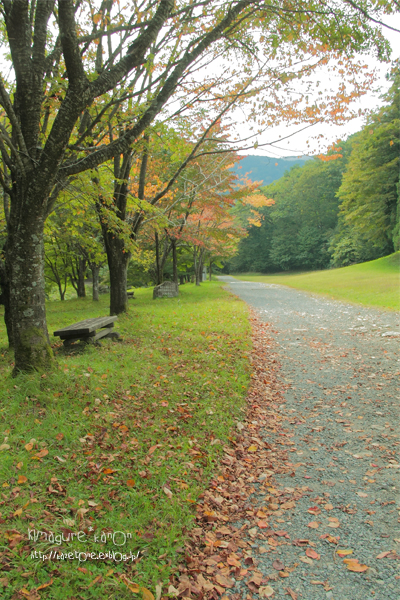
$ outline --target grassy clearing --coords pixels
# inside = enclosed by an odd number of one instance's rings
[[[241,280],[280,284],[306,291],[325,295],[331,298],[388,310],[400,310],[400,251],[389,256],[372,261],[347,267],[335,269],[296,274],[281,274],[269,275],[247,274],[234,275]]]
[[[245,305],[222,290],[220,283],[212,282],[197,288],[189,283],[182,287],[180,298],[152,301],[151,290],[138,290],[127,315],[120,318],[116,329],[123,335],[123,342],[104,341],[102,346],[66,352],[53,337],[58,366],[52,373],[23,375],[11,380],[11,355],[6,349],[5,327],[1,323],[0,392],[0,483],[2,495],[0,505],[1,561],[0,595],[3,600],[14,598],[67,600],[108,598],[121,600],[131,597],[138,584],[154,591],[159,581],[165,586],[183,550],[185,531],[193,524],[195,501],[205,488],[235,420],[241,413],[249,380],[249,327]],[[108,296],[102,296],[99,304],[87,299],[48,303],[49,332],[78,320],[108,314]],[[143,553],[138,561],[95,560],[82,558],[42,560],[30,557],[33,551],[47,555],[57,548],[60,552],[102,552]],[[29,540],[28,530],[48,532],[48,539]],[[64,534],[64,539],[82,531],[81,538],[61,543],[49,537]]]

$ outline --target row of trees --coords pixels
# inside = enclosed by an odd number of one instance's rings
[[[385,104],[380,110],[370,116],[362,130],[324,156],[314,158],[301,167],[292,168],[284,177],[262,189],[265,195],[275,200],[275,205],[261,209],[263,220],[260,227],[252,227],[247,238],[240,241],[238,254],[228,262],[231,271],[255,271],[268,272],[293,269],[319,269],[334,266],[343,266],[380,257],[399,249],[400,245],[399,225],[400,215],[399,203],[400,109],[400,72],[397,64],[391,72],[392,87],[385,97]]]
[[[1,120],[0,151],[2,162],[0,183],[4,191],[4,215],[6,227],[1,280],[9,339],[15,350],[15,371],[50,367],[53,361],[46,324],[44,266],[44,238],[47,219],[58,207],[72,203],[71,186],[90,191],[101,226],[110,273],[112,314],[126,310],[126,269],[141,228],[163,201],[172,201],[173,188],[187,167],[210,152],[204,144],[221,142],[220,133],[214,128],[238,106],[247,115],[251,137],[278,122],[289,119],[310,124],[323,120],[343,121],[351,115],[347,103],[370,86],[371,78],[354,58],[355,51],[374,51],[383,61],[388,59],[390,48],[380,30],[381,18],[398,10],[397,3],[387,0],[348,1],[278,0],[267,3],[260,0],[166,0],[122,3],[112,0],[0,0],[2,19],[0,43],[11,64],[3,66],[0,88]],[[317,101],[308,99],[308,76],[315,68],[329,64],[340,71],[343,82],[336,94],[322,94]],[[168,157],[157,144],[166,136],[174,132],[176,145]],[[157,170],[159,181],[147,176],[150,157],[164,166]],[[136,185],[135,207],[127,205],[132,185]],[[145,188],[157,182],[150,196]],[[225,152],[228,148],[212,148],[212,152]],[[180,225],[174,223],[174,236]]]

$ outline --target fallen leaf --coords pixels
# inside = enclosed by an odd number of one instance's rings
[[[257,452],[258,448],[256,445],[252,445],[248,447],[247,451],[252,453]]]
[[[19,516],[21,515],[23,511],[22,508],[20,508],[16,510],[13,514],[14,517]]]
[[[367,494],[363,492],[356,492],[356,494],[360,497],[364,498],[368,497],[368,494]]]
[[[215,580],[219,583],[218,584],[225,588],[229,588],[233,587],[234,583],[235,582],[231,579],[220,573],[219,573],[215,576]]]
[[[48,449],[44,448],[35,455],[31,458],[42,458],[48,454],[49,453]]]
[[[132,488],[133,486],[134,488],[135,483],[136,482],[132,479],[128,479],[126,483],[128,487]]]
[[[376,556],[376,559],[380,559],[384,558],[390,554],[391,554],[391,551],[385,551],[387,552],[382,552]]]
[[[23,475],[19,475],[17,482],[18,484],[22,484],[27,482],[27,477]]]
[[[300,556],[299,559],[301,561],[304,563],[311,565],[315,564],[313,563],[315,562],[311,559],[305,556]]]
[[[286,589],[286,594],[290,596],[292,600],[298,600],[298,595],[289,587],[287,588]]]
[[[258,593],[261,598],[269,598],[273,596],[274,595],[274,591],[272,587],[268,585],[267,586],[263,586],[259,588]]]
[[[103,468],[103,473],[106,474],[111,474],[115,472],[115,470],[110,468],[105,468],[104,470]]]
[[[173,495],[170,489],[165,486],[163,488],[164,493],[166,494],[168,498],[172,498]]]
[[[319,523],[315,521],[313,521],[307,524],[308,527],[313,528],[315,529],[319,527]]]
[[[284,564],[278,559],[274,561],[272,565],[274,569],[275,569],[279,571],[284,570],[285,568]]]
[[[362,572],[366,571],[369,567],[366,565],[360,564],[357,559],[344,559],[343,561],[346,565],[348,569],[349,570],[355,572]]]
[[[353,550],[351,549],[339,549],[335,552],[341,557],[343,557],[349,555],[353,553]]]
[[[59,433],[56,435],[56,439],[60,441],[61,440],[63,439],[64,435],[65,434]]]
[[[143,600],[154,600],[154,596],[151,591],[146,588],[142,587],[141,586],[140,590],[142,594]]]
[[[268,523],[262,520],[257,523],[257,524],[259,528],[264,529],[269,527]]]
[[[4,443],[0,445],[0,451],[2,450],[6,450],[10,449],[10,445],[6,443]]]
[[[316,506],[309,508],[307,511],[308,513],[316,515],[321,513],[321,511],[319,507],[317,506]]]
[[[310,558],[317,560],[321,559],[320,558],[320,556],[317,552],[310,548],[307,548],[306,553],[306,555]]]

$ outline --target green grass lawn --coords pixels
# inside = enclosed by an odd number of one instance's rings
[[[342,268],[294,274],[281,273],[272,275],[246,274],[233,275],[241,280],[280,284],[306,291],[324,295],[336,299],[388,310],[400,310],[400,251],[391,255],[373,261]]]
[[[7,350],[4,323],[0,324],[0,479],[1,495],[0,510],[1,550],[0,597],[4,600],[19,598],[70,600],[128,599],[141,585],[155,593],[156,584],[161,583],[163,596],[167,593],[169,577],[176,567],[184,550],[185,533],[194,523],[196,501],[209,482],[236,419],[240,418],[249,381],[250,329],[245,305],[222,290],[219,282],[206,282],[200,288],[190,284],[182,285],[179,298],[152,301],[152,289],[139,289],[127,315],[120,317],[116,327],[124,341],[105,340],[101,346],[65,351],[57,339],[51,337],[58,364],[51,373],[11,376],[12,354]],[[47,308],[49,332],[79,320],[108,314],[108,298],[105,294],[97,304],[88,299],[49,302]],[[127,561],[106,557],[112,551],[128,555]],[[57,549],[67,558],[42,559]],[[102,559],[88,558],[80,553],[103,553]],[[48,533],[34,540],[32,530]],[[132,561],[129,552],[134,556],[140,551],[141,559]],[[153,597],[144,590],[143,597],[149,600]]]

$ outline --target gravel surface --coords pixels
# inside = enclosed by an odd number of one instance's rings
[[[281,490],[303,490],[294,510],[276,511],[269,521],[271,527],[286,530],[289,541],[272,548],[256,539],[250,540],[259,572],[268,577],[274,593],[268,587],[259,589],[259,597],[343,600],[400,600],[400,550],[399,391],[399,345],[400,337],[399,314],[351,305],[311,295],[282,286],[238,281],[231,277],[221,277],[233,292],[252,307],[262,320],[269,323],[278,348],[277,359],[280,364],[284,401],[277,409],[278,417],[284,421],[283,433],[274,434],[270,429],[264,429],[264,442],[287,445],[293,470],[275,477],[275,486]],[[343,559],[354,559],[369,568],[363,572],[351,572]],[[239,580],[230,592],[244,598],[250,594],[244,583]],[[306,540],[319,558],[308,557],[301,545],[293,545],[293,540]],[[290,571],[290,578],[278,576],[277,559]],[[263,491],[256,492],[251,499],[253,505],[263,506]],[[338,556],[337,549],[353,551],[346,556]]]

